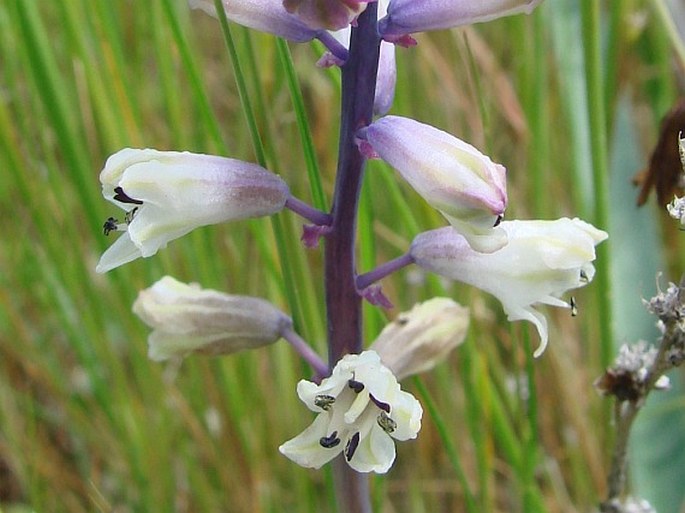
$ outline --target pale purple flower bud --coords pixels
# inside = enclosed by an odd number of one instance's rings
[[[307,42],[317,37],[319,30],[310,27],[303,20],[287,11],[283,4],[283,0],[223,0],[226,17],[237,24],[284,38],[296,42]],[[215,4],[213,0],[189,0],[190,8],[199,9],[216,18]]]
[[[475,250],[482,252],[494,252],[506,244],[506,235],[500,228],[494,228],[500,221],[507,203],[505,168],[498,164],[469,144],[432,126],[407,118],[387,115],[368,126],[363,136],[377,155],[394,167],[415,190],[446,217],[456,230],[464,236]]]
[[[367,2],[356,0],[282,0],[282,3],[287,12],[294,14],[300,19],[313,29],[338,30],[348,26],[366,9]]]
[[[562,218],[554,221],[505,221],[500,224],[507,235],[508,242],[502,249],[490,254],[479,253],[471,249],[465,239],[449,227],[419,234],[413,242],[410,253],[416,264],[427,270],[477,287],[496,296],[500,301],[510,321],[527,320],[535,324],[541,338],[541,343],[534,356],[538,356],[543,352],[548,340],[548,331],[546,318],[532,306],[539,304],[570,308],[569,304],[559,297],[567,291],[583,286],[592,280],[594,273],[595,246],[608,237],[606,233],[579,219]]]
[[[196,284],[186,284],[166,275],[151,287],[140,292],[133,306],[133,311],[153,330],[148,339],[150,360],[160,361],[175,357],[183,357],[191,353],[221,355],[263,346],[276,342],[284,330],[292,325],[291,319],[267,301],[259,298],[226,294],[215,290],[201,288]]]
[[[140,257],[152,256],[170,241],[188,233],[197,227],[229,221],[270,215],[282,210],[289,195],[288,186],[281,178],[258,165],[223,157],[183,152],[159,151],[151,149],[123,149],[110,157],[100,175],[104,197],[126,211],[125,222],[121,223],[111,217],[105,224],[105,235],[114,230],[125,232],[103,254],[96,268],[97,272],[102,273]]]
[[[379,22],[379,31],[382,36],[392,40],[411,33],[450,28],[460,26],[489,21],[502,17],[523,13],[529,14],[543,0],[392,0],[389,7],[387,16]]]
[[[383,364],[391,370],[398,380],[430,370],[443,360],[450,352],[464,341],[469,326],[469,310],[448,298],[436,297],[415,305],[410,311],[399,314],[396,319],[387,325],[369,348],[378,353]]]

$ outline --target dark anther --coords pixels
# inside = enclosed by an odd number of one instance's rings
[[[389,417],[386,413],[382,411],[377,418],[377,423],[385,432],[389,434],[395,431],[397,424],[394,420]]]
[[[573,317],[577,316],[578,312],[578,310],[576,300],[574,296],[571,296],[570,299],[571,314]]]
[[[118,220],[112,217],[109,217],[105,222],[103,225],[103,232],[105,236],[108,236],[110,232],[115,231],[117,230],[118,224]]]
[[[587,275],[584,270],[581,269],[580,272],[580,280],[583,282],[588,282],[589,280]]]
[[[493,227],[497,227],[502,221],[503,220],[503,216],[502,215],[498,215],[493,226]]]
[[[137,206],[130,211],[126,213],[125,217],[125,221],[128,225],[129,224],[133,221],[138,210]]]
[[[360,382],[350,379],[348,382],[348,386],[357,394],[364,390],[364,384]]]
[[[125,194],[121,187],[117,187],[113,189],[116,194],[112,198],[123,203],[134,204],[139,205],[143,204],[143,201],[132,198]]]
[[[315,396],[314,403],[315,405],[325,411],[329,410],[335,402],[335,397],[328,395],[324,394],[320,394]]]
[[[341,440],[337,436],[337,430],[332,433],[327,437],[321,437],[319,441],[320,445],[324,448],[333,448],[340,444]]]
[[[358,447],[360,440],[360,433],[356,432],[349,440],[346,445],[344,453],[345,457],[348,462],[352,459]]]
[[[370,394],[370,398],[373,403],[380,409],[384,411],[386,413],[390,413],[391,408],[389,404],[378,400],[374,396]]]

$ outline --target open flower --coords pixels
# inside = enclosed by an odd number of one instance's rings
[[[402,391],[391,371],[382,365],[378,354],[373,351],[366,351],[358,355],[354,354],[346,355],[337,363],[330,377],[324,379],[319,385],[305,380],[298,382],[297,391],[300,399],[313,411],[319,414],[311,425],[302,433],[279,447],[281,453],[304,467],[319,468],[342,452],[349,465],[358,472],[386,473],[395,460],[395,447],[392,439],[406,440],[415,438],[421,426],[422,409],[420,403],[409,393]]]
[[[447,133],[429,125],[407,118],[396,116],[386,116],[372,123],[360,134],[376,154],[396,169],[409,184],[435,208],[443,214],[457,231],[463,235],[474,250],[481,252],[494,252],[506,244],[506,235],[504,231],[495,227],[501,219],[507,203],[505,168],[498,164],[469,144]]]
[[[282,0],[283,5],[288,12],[296,15],[310,27],[315,29],[338,30],[350,25],[366,8],[367,2],[356,0]]]
[[[282,210],[289,195],[289,189],[282,179],[258,165],[222,157],[182,152],[165,152],[149,149],[123,149],[110,157],[100,175],[104,197],[127,212],[125,222],[121,223],[111,217],[105,224],[105,233],[115,230],[124,232],[102,256],[96,268],[97,272],[102,273],[140,257],[152,256],[169,242],[201,226],[246,218],[270,215]]]
[[[379,22],[379,31],[382,36],[392,40],[412,33],[449,28],[493,20],[497,18],[523,13],[529,14],[542,0],[432,0],[392,0],[386,17]]]
[[[499,299],[510,321],[527,320],[534,323],[541,337],[541,343],[534,356],[539,356],[545,349],[548,339],[547,319],[532,306],[537,303],[569,308],[569,304],[559,297],[567,291],[583,286],[593,279],[594,273],[595,246],[608,237],[606,233],[579,219],[562,218],[554,221],[511,221],[500,223],[508,238],[508,244],[498,251],[491,254],[484,254],[473,251],[464,238],[449,227],[419,234],[413,242],[410,253],[416,263],[423,268],[449,278],[473,285],[494,295]]]
[[[185,284],[169,276],[165,276],[149,288],[141,291],[133,306],[133,311],[154,330],[148,338],[150,359],[158,361],[185,356],[190,353],[199,353],[213,355],[227,354],[241,350],[259,347],[276,342],[284,330],[292,325],[291,319],[267,301],[259,298],[226,294],[215,290],[201,288],[196,284]]]
[[[410,311],[399,314],[396,319],[387,325],[369,348],[378,353],[383,364],[391,370],[398,380],[430,370],[443,360],[456,347],[464,341],[469,323],[469,310],[449,298],[435,297],[421,303],[417,303]]]

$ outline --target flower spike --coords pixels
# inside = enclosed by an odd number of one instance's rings
[[[104,197],[126,211],[126,223],[120,223],[114,218],[108,219],[104,227],[105,235],[114,230],[125,231],[102,256],[96,268],[97,273],[103,273],[139,257],[150,257],[172,240],[180,237],[201,226],[254,217],[270,215],[282,210],[289,195],[289,188],[282,179],[258,165],[228,158],[183,152],[166,152],[149,149],[124,149],[111,156],[100,175]]]
[[[571,308],[560,296],[567,291],[584,286],[593,279],[594,273],[595,246],[608,237],[607,233],[579,219],[562,218],[554,221],[505,221],[500,224],[508,237],[508,244],[498,251],[490,254],[484,254],[473,251],[464,238],[449,227],[419,234],[413,242],[410,252],[416,264],[427,270],[477,287],[496,296],[500,301],[510,321],[527,320],[535,324],[542,341],[534,356],[539,356],[545,349],[548,339],[547,321],[543,314],[532,307],[537,304]]]

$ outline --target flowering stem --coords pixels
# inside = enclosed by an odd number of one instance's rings
[[[294,197],[295,196],[291,196],[286,200],[285,207],[318,226],[327,226],[331,224],[332,219],[331,215],[321,211]]]
[[[361,299],[356,289],[355,251],[356,225],[359,197],[365,163],[365,158],[359,153],[355,140],[356,130],[371,123],[380,41],[377,31],[377,3],[369,3],[365,11],[359,16],[357,26],[352,29],[349,57],[342,67],[342,86],[341,119],[338,164],[332,210],[331,230],[326,240],[325,251],[325,292],[328,327],[329,364],[332,368],[344,354],[362,352],[361,327]],[[369,498],[367,477],[354,471],[339,457],[334,466],[334,478],[340,513],[369,513],[371,509]]]
[[[360,275],[356,278],[356,285],[359,291],[366,288],[370,285],[403,268],[415,262],[414,259],[408,252],[406,254],[382,264],[375,269],[367,273]]]
[[[323,378],[329,374],[329,370],[328,366],[304,339],[303,339],[291,327],[285,328],[281,334],[281,335],[302,357],[312,368],[315,372],[318,378]]]

